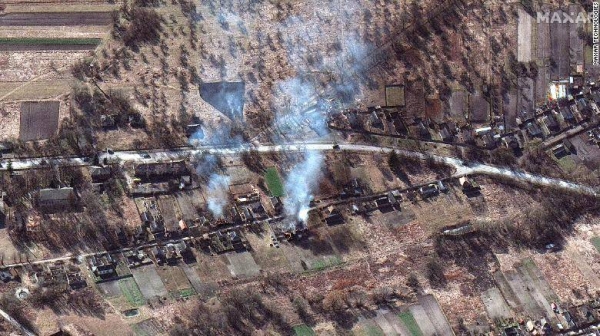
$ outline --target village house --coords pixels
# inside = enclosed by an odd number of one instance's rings
[[[77,196],[73,187],[64,187],[56,189],[52,188],[43,189],[39,190],[37,201],[38,206],[46,210],[60,210],[74,206],[77,202]]]

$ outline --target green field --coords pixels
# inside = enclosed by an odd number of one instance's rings
[[[0,45],[96,45],[100,43],[101,39],[95,38],[19,38],[4,38],[0,38]]]
[[[187,298],[192,296],[196,294],[195,290],[192,288],[186,288],[188,289],[183,289],[178,291],[178,297],[185,298]]]
[[[305,325],[298,325],[293,328],[296,335],[299,336],[314,336],[315,334],[313,330],[309,326]]]
[[[266,170],[264,178],[265,178],[268,188],[271,193],[271,196],[276,197],[282,197],[284,194],[284,187],[278,172],[275,167],[271,167]]]
[[[593,237],[591,240],[591,242],[595,248],[596,248],[599,253],[600,251],[600,237]]]
[[[128,299],[129,303],[135,306],[141,306],[145,304],[145,300],[138,286],[133,278],[126,278],[119,280],[119,286],[123,295]]]
[[[413,316],[410,311],[408,311],[408,310],[398,315],[400,319],[408,329],[412,336],[422,336],[423,334],[421,330]]]

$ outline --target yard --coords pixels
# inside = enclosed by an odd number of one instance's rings
[[[283,185],[277,169],[276,167],[271,167],[266,170],[265,177],[264,175],[269,191],[271,192],[271,196],[276,197],[281,197],[285,194]]]

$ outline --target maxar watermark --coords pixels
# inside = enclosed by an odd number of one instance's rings
[[[593,2],[593,6],[591,15],[592,33],[592,41],[593,39],[592,48],[592,65],[596,66],[600,65],[600,4],[597,2]]]
[[[545,12],[537,12],[537,23],[575,23],[579,24],[580,23],[585,24],[593,21],[593,12],[589,13],[585,12],[572,13],[574,12],[569,13],[562,11],[555,11],[553,12],[547,11]]]

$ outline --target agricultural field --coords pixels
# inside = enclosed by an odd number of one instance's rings
[[[74,79],[70,72],[70,67],[76,62],[90,56],[94,49],[108,36],[112,18],[111,12],[118,8],[117,4],[110,5],[103,1],[81,3],[47,2],[19,2],[3,1],[3,11],[0,17],[0,112],[0,123],[5,131],[0,133],[0,140],[20,138],[25,141],[38,140],[43,138],[29,134],[22,127],[19,133],[19,118],[10,117],[16,112],[13,106],[23,101],[31,101],[43,99],[53,99],[63,101],[57,121],[59,125],[66,117],[71,101],[65,96],[70,92]],[[57,125],[55,121],[50,125]]]
[[[265,175],[265,179],[270,192],[272,197],[280,197],[284,196],[284,190],[282,181],[276,168],[275,167],[271,167],[266,170]]]
[[[127,300],[129,304],[135,307],[140,306],[145,304],[146,302],[142,293],[134,278],[125,278],[118,281],[118,285],[123,295]]]

